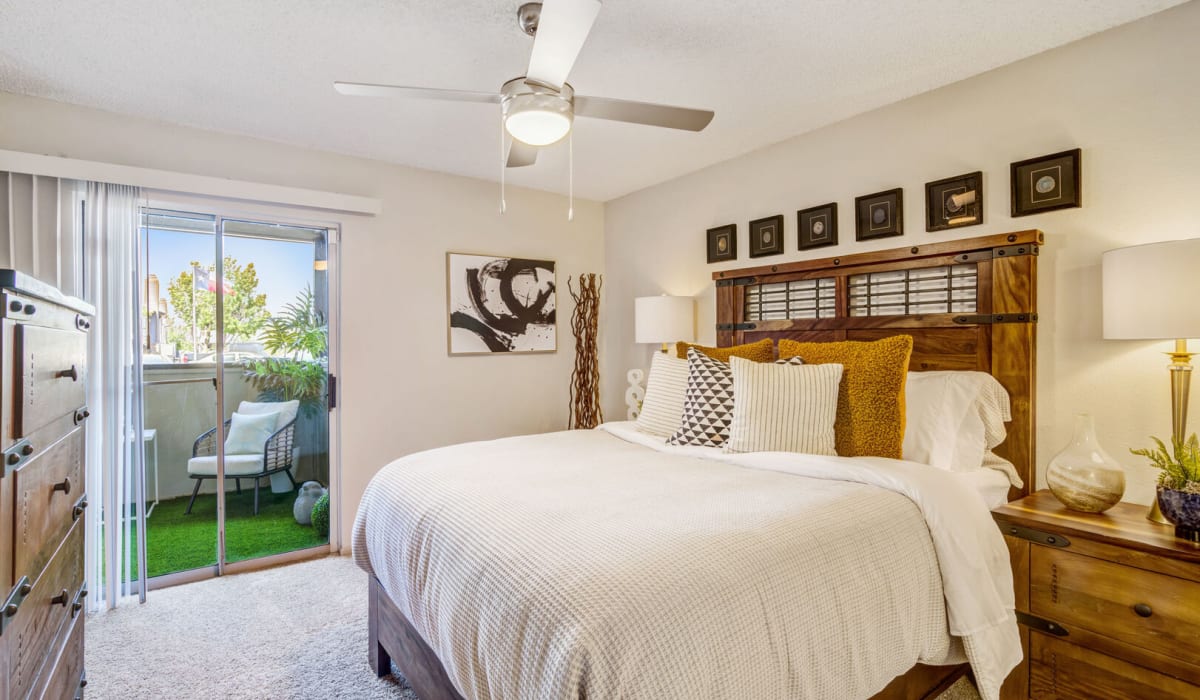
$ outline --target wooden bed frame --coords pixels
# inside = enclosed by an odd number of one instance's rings
[[[1034,482],[1034,458],[1037,259],[1044,234],[1031,230],[866,253],[716,272],[717,345],[726,346],[768,338],[810,341],[873,340],[902,333],[914,337],[914,350],[910,366],[913,371],[946,370],[975,370],[989,372],[1003,384],[1011,396],[1013,420],[1008,427],[1008,439],[995,451],[1013,463],[1026,486],[1009,491],[1010,500],[1026,495]],[[974,265],[975,309],[958,313],[908,313],[901,315],[851,315],[852,276],[936,268],[952,265]],[[378,580],[372,577],[369,594],[369,661],[377,676],[387,675],[394,661],[421,700],[462,700],[436,655],[386,593]],[[747,319],[747,292],[767,283],[832,279],[832,308],[822,318],[782,320]],[[934,666],[919,664],[897,678],[870,700],[921,700],[934,697],[970,671],[966,665]]]

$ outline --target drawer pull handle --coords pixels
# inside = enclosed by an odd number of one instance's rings
[[[85,495],[79,499],[79,501],[73,506],[72,517],[73,521],[78,520],[83,514],[88,505],[87,497]]]
[[[23,445],[20,451],[22,455],[27,457],[32,455],[35,451],[34,446],[30,443],[26,443],[28,444]]]
[[[54,484],[52,488],[53,493],[54,492],[62,491],[65,495],[69,495],[71,490],[71,482],[69,476],[61,482]]]
[[[67,589],[62,589],[60,594],[51,599],[50,604],[53,605],[61,605],[65,608],[69,603],[68,599],[69,595]]]
[[[1140,603],[1133,606],[1133,609],[1136,614],[1144,618],[1150,617],[1153,613],[1152,608],[1148,605],[1144,603]]]
[[[79,380],[79,373],[76,365],[72,365],[68,370],[61,370],[56,373],[56,378],[69,378],[74,382]]]
[[[25,304],[24,309],[24,313],[27,315],[32,315],[36,312],[36,308],[34,304]]]
[[[15,616],[19,609],[19,605],[15,603],[10,603],[4,608],[3,612],[4,616],[9,617]]]
[[[19,592],[21,596],[27,596],[32,590],[32,584],[27,581],[19,585]]]

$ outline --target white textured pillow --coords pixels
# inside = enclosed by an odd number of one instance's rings
[[[636,420],[636,427],[644,432],[665,438],[673,434],[680,426],[687,384],[688,372],[687,360],[678,358],[666,353],[656,352],[653,357],[641,409]]]
[[[299,400],[280,402],[257,402],[241,401],[236,412],[246,415],[255,415],[267,413],[277,413],[276,431],[281,429],[298,416]]]
[[[731,361],[734,405],[729,437],[723,447],[729,452],[782,451],[823,455],[835,455],[835,428],[838,393],[843,371],[842,364],[822,364],[806,365],[785,360],[774,363],[758,363],[734,357]]]
[[[258,454],[263,452],[266,441],[276,430],[276,424],[279,414],[274,412],[254,415],[241,414],[236,412],[231,416],[231,423],[225,445],[225,454],[230,455],[237,455]]]
[[[1010,399],[1004,387],[989,373],[975,371],[909,372],[906,387],[906,430],[903,443],[903,458],[952,471],[969,471],[981,468],[989,451],[1003,442],[1006,436],[1005,423],[1011,420]]]

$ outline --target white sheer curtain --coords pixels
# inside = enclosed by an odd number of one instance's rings
[[[139,245],[139,188],[101,183],[87,183],[84,205],[84,258],[85,298],[98,308],[90,339],[90,370],[88,374],[88,398],[91,415],[87,427],[87,474],[92,507],[88,509],[86,563],[90,608],[113,608],[125,598],[135,595],[145,602],[145,546],[144,485],[139,283],[136,264]]]

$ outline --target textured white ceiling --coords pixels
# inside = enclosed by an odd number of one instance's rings
[[[334,79],[488,91],[525,72],[531,41],[516,26],[515,11],[521,0],[210,0],[195,2],[150,0],[0,0],[0,89],[169,122],[246,135],[469,176],[498,179],[498,106],[355,98],[334,93]],[[1178,4],[1183,0],[854,0],[606,0],[569,80],[579,93],[714,109],[715,121],[699,134],[580,118],[575,129],[576,195],[604,201],[865,111],[929,90]],[[566,146],[550,148],[534,167],[509,171],[511,183],[566,192]]]

